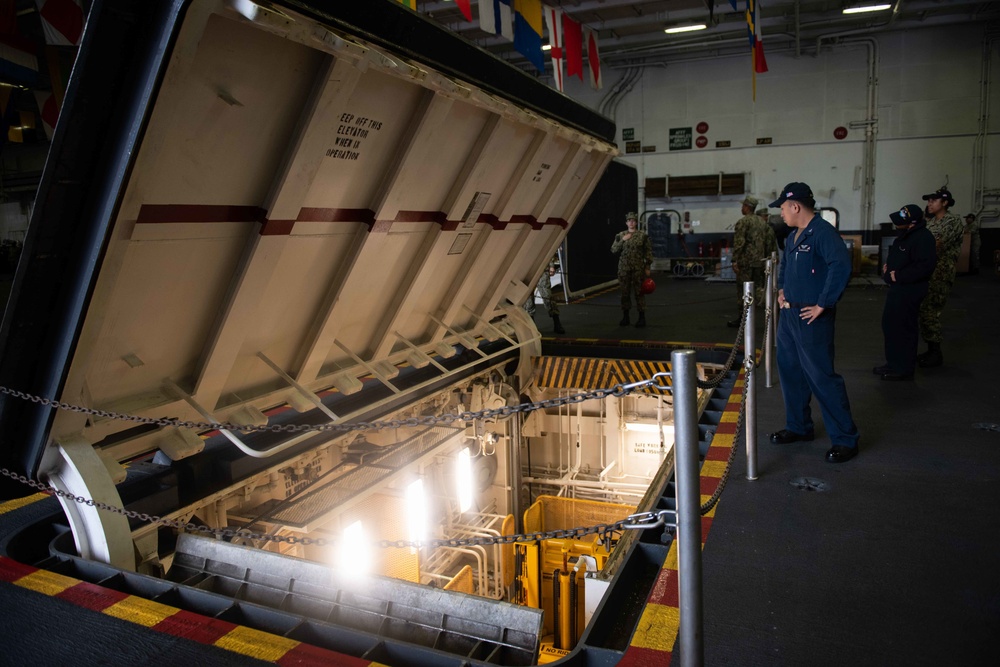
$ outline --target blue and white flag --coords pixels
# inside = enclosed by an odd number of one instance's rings
[[[512,0],[478,0],[480,26],[483,31],[501,36],[510,41],[514,41],[513,14]]]

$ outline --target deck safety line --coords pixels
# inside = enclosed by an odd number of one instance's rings
[[[618,667],[667,667],[671,662],[673,648],[679,632],[678,558],[677,553],[677,541],[674,540],[650,593],[631,640],[621,660],[617,663]],[[736,426],[745,384],[745,370],[740,371],[700,470],[700,491],[702,504],[708,500],[717,489],[736,438]],[[703,548],[719,504],[701,519],[701,539]]]

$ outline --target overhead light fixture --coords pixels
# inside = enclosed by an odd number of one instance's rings
[[[366,576],[370,571],[372,556],[369,543],[361,521],[357,520],[349,525],[342,531],[341,540],[338,545],[338,568],[348,576]]]
[[[552,47],[551,44],[546,44],[541,46],[541,50],[544,51],[550,51]]]
[[[659,433],[660,429],[659,424],[634,422],[625,422],[625,428],[627,431],[647,433]]]
[[[842,14],[850,14],[863,13],[887,10],[892,6],[889,4],[875,4],[871,5],[865,5],[846,8],[842,10]]]
[[[471,508],[473,499],[471,454],[468,448],[464,448],[459,451],[457,461],[456,471],[457,489],[457,493],[460,513],[465,513]]]
[[[688,25],[676,26],[665,29],[665,33],[672,34],[688,32],[702,30],[707,28],[707,24],[692,24]]]
[[[409,537],[411,541],[422,543],[426,541],[427,535],[428,516],[425,490],[423,486],[423,480],[418,478],[407,486],[405,494],[406,510],[408,519]],[[411,548],[411,553],[415,553],[416,549]]]
[[[625,422],[624,426],[626,431],[641,433],[651,433],[656,434],[661,432],[661,425],[655,423],[635,422]],[[674,431],[674,425],[665,421],[662,425],[662,430],[665,435],[672,435]]]

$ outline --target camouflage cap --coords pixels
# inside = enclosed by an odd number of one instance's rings
[[[751,196],[747,196],[741,203],[742,205],[747,206],[752,209],[756,209],[759,203],[759,200]]]
[[[638,215],[634,212],[629,212],[625,215],[626,220],[638,220]]]
[[[759,216],[766,216],[770,213],[768,208],[761,208],[757,210],[755,214]]]

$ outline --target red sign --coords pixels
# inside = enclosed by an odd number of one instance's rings
[[[699,122],[696,127],[696,131],[700,134],[704,134],[709,130],[709,125],[705,122]]]
[[[836,139],[839,140],[846,138],[848,131],[846,127],[840,126],[835,129],[833,134]]]
[[[696,138],[695,143],[696,147],[703,148],[707,145],[708,141],[705,136],[700,136]]]

